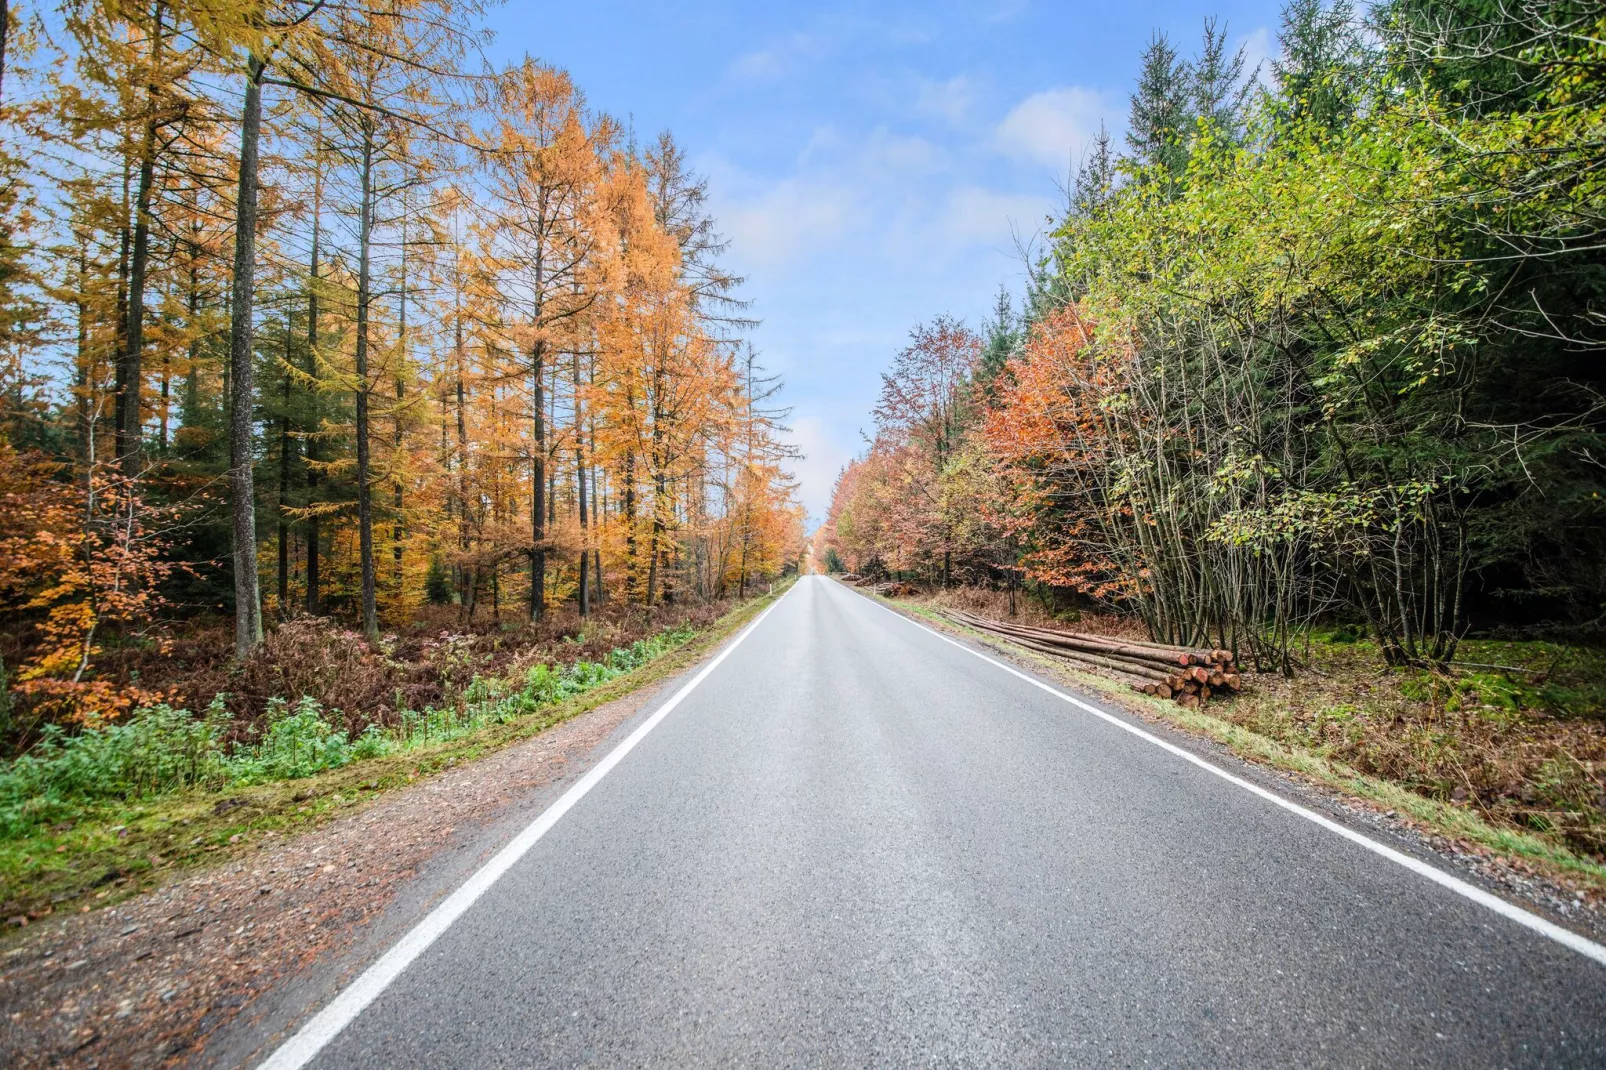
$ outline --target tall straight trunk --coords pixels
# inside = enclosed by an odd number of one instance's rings
[[[158,449],[162,453],[166,453],[169,441],[171,382],[171,366],[169,350],[164,347],[161,360]]]
[[[257,221],[258,149],[261,121],[261,80],[265,65],[254,53],[249,59],[243,110],[237,198],[230,339],[230,468],[235,606],[235,658],[244,659],[262,642],[263,634],[258,580],[254,501],[252,414],[255,393],[253,327],[255,236]]]
[[[123,166],[119,234],[119,250],[115,302],[115,343],[112,358],[113,384],[112,410],[113,426],[113,456],[117,456],[125,435],[123,424],[126,412],[123,400],[126,394],[126,360],[132,228],[129,224],[133,193],[133,175],[130,159],[125,156]]]
[[[152,69],[147,101],[150,111],[144,127],[134,212],[132,255],[129,268],[128,294],[120,379],[122,386],[115,453],[123,474],[130,478],[136,476],[140,467],[142,439],[141,400],[143,380],[142,363],[144,303],[150,243],[150,208],[152,196],[159,117],[156,69],[160,60],[163,6],[158,2],[154,8],[151,53]]]
[[[355,348],[356,398],[356,448],[362,627],[365,635],[374,639],[378,634],[375,566],[373,553],[372,508],[370,482],[368,344],[369,305],[371,294],[371,233],[373,206],[373,137],[369,122],[364,120],[360,188],[359,250]]]
[[[532,546],[530,556],[530,619],[541,620],[545,611],[545,525],[547,509],[546,433],[544,388],[545,366],[545,341],[539,339],[532,348],[533,431],[532,454]]]
[[[601,531],[604,523],[604,498],[598,484],[596,460],[597,456],[596,420],[594,412],[588,420],[590,436],[590,457],[591,501],[593,505],[595,525],[599,534],[599,544],[592,552],[595,574],[593,600],[598,607],[606,604],[606,593],[603,581],[603,571],[600,542]],[[596,361],[592,360],[589,372],[589,382],[594,388],[596,380]]]
[[[750,537],[749,533],[746,527],[747,522],[744,518],[744,528],[739,561],[739,574],[738,597],[745,600],[745,594]]]
[[[285,361],[287,368],[282,377],[281,406],[279,425],[279,459],[277,515],[277,611],[281,618],[288,617],[290,556],[289,552],[290,528],[288,520],[291,448],[290,407],[292,386],[288,367],[290,363],[290,323],[287,315],[285,327]]]
[[[623,508],[626,537],[626,561],[625,596],[627,605],[635,593],[637,561],[635,452],[627,451],[625,463]]]
[[[87,244],[81,244],[78,258],[75,302],[77,319],[77,408],[80,462],[87,486],[92,476],[92,439],[95,429],[95,414],[91,394],[94,388],[91,366],[92,359],[88,345],[88,314],[84,296],[87,277]]]
[[[393,455],[392,459],[393,495],[392,552],[397,598],[401,595],[404,586],[403,563],[403,528],[402,515],[404,496],[400,462],[402,457],[403,435],[402,417],[404,397],[404,376],[408,360],[407,305],[407,244],[406,221],[404,214],[401,249],[398,337],[398,358],[393,377],[396,403],[393,422]]]
[[[6,46],[9,35],[9,5],[8,0],[0,0],[0,99],[3,99],[3,84],[5,65]]]
[[[322,459],[321,440],[321,421],[318,386],[319,300],[318,289],[320,264],[322,163],[315,165],[312,229],[309,260],[306,362],[305,371],[312,386],[308,391],[305,481],[308,510],[306,546],[306,609],[309,614],[320,613],[321,593],[320,558],[321,544],[320,518],[316,509],[318,502],[317,490],[321,476],[317,466]],[[315,153],[321,148],[315,144]]]
[[[583,410],[581,400],[580,356],[578,350],[573,354],[573,367],[575,456],[578,514],[581,542],[578,566],[578,609],[583,619],[589,615],[590,603],[588,560],[588,527],[586,473],[583,444]]]
[[[648,576],[645,597],[645,605],[651,606],[655,603],[660,570],[660,559],[662,547],[662,537],[665,527],[662,516],[662,500],[665,490],[663,477],[660,473],[654,477],[654,491],[652,505],[652,521],[650,533]]]
[[[663,396],[662,369],[656,369],[651,410],[653,424],[651,453],[649,457],[650,469],[653,475],[652,517],[648,574],[645,604],[651,607],[656,601],[663,537],[665,528],[663,512],[666,489],[665,481],[664,416],[661,404]]]
[[[468,478],[468,442],[466,428],[466,394],[462,324],[459,316],[455,330],[456,372],[455,395],[455,415],[458,463],[458,492],[460,517],[459,534],[459,550],[466,558],[469,547]],[[474,585],[477,581],[477,567],[471,572],[465,569],[464,603],[467,608],[467,617],[472,621]]]

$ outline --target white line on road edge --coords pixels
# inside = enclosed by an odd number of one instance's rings
[[[738,647],[787,596],[783,594],[620,744],[367,969],[259,1066],[259,1070],[298,1070],[306,1065],[377,997],[564,816],[584,796]]]
[[[1202,758],[1143,729],[987,655],[885,605],[865,595],[866,600],[894,616],[1030,684],[1163,749],[1283,809],[1304,818],[1475,903],[1555,941],[1602,965],[1606,965],[1606,947],[1564,928],[1420,860],[1388,846],[1227,771]]]

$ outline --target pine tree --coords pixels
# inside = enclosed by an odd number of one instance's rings
[[[1130,158],[1142,180],[1160,183],[1167,190],[1175,189],[1186,167],[1188,155],[1187,143],[1193,119],[1192,112],[1193,84],[1189,65],[1180,58],[1165,34],[1157,31],[1143,52],[1138,87],[1132,95],[1127,142],[1131,153]]]
[[[1247,80],[1244,75],[1245,54],[1242,46],[1230,54],[1227,50],[1227,28],[1213,17],[1206,20],[1199,56],[1191,70],[1193,80],[1192,109],[1195,116],[1210,128],[1213,136],[1231,144],[1241,139],[1243,126],[1243,108],[1254,86],[1253,71]]]
[[[1291,0],[1283,9],[1279,38],[1280,54],[1271,64],[1279,90],[1277,99],[1285,121],[1310,123],[1330,130],[1336,130],[1350,119],[1358,105],[1363,83],[1363,56],[1355,14],[1349,0],[1334,0],[1329,8],[1322,0]]]

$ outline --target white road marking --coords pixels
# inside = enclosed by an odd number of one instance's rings
[[[306,1065],[427,949],[649,733],[731,654],[789,594],[790,590],[755,619],[712,660],[601,761],[368,968],[259,1066],[259,1070],[298,1070]]]
[[[1598,944],[1407,854],[1386,845],[1225,770],[1204,759],[1149,732],[981,652],[854,590],[853,592],[884,611],[1076,707],[1165,750],[1285,810],[1314,823],[1449,890],[1606,966],[1606,946]]]

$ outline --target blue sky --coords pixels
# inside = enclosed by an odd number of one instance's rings
[[[978,325],[989,315],[1000,283],[1019,295],[1024,277],[1017,245],[1039,236],[1058,205],[1068,169],[1102,121],[1119,137],[1141,50],[1157,28],[1192,53],[1207,15],[1218,16],[1256,64],[1272,45],[1280,4],[1271,0],[1098,3],[960,2],[913,4],[591,3],[536,5],[514,1],[492,13],[499,61],[526,53],[572,72],[593,106],[629,122],[643,142],[670,128],[709,182],[713,211],[732,244],[725,263],[748,278],[744,291],[762,323],[753,336],[767,363],[784,376],[796,444],[808,455],[796,465],[803,500],[815,520],[823,517],[836,472],[862,446],[880,375],[913,324],[944,312]]]

